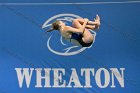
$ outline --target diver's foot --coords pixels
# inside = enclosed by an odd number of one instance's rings
[[[94,18],[94,22],[96,22],[95,28],[99,29],[100,25],[100,18],[98,14],[97,13],[95,20]]]

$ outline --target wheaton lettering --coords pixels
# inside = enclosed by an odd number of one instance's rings
[[[95,84],[100,88],[104,88],[108,87],[115,88],[116,86],[124,88],[122,87],[126,86],[124,84],[124,72],[125,68],[111,68],[108,70],[105,68],[100,68],[96,70],[93,68],[82,68],[79,70],[74,69],[76,68],[71,68],[68,73],[64,68],[15,68],[19,85],[20,88],[27,86],[27,88],[31,87],[40,88],[91,88],[95,86]],[[34,83],[35,81],[35,85],[33,86],[29,86],[34,84]],[[33,84],[31,84],[32,82]]]

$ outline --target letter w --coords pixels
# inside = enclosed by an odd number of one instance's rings
[[[34,69],[35,68],[30,68],[30,74],[29,72],[29,68],[22,68],[24,69],[20,68],[15,68],[16,72],[17,72],[17,76],[19,84],[19,87],[22,88],[24,77],[25,79],[27,88],[29,88],[30,84],[31,76],[32,78],[32,73]],[[23,71],[22,72],[22,70],[23,70]]]

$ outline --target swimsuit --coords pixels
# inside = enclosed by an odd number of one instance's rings
[[[82,34],[72,33],[72,35],[70,39],[74,39],[78,41],[82,46],[83,47],[87,47],[91,46],[93,42],[89,43],[85,43],[82,38],[84,36]]]

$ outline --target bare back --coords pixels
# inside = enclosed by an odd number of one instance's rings
[[[62,36],[65,38],[69,39],[70,37],[71,39],[71,35],[72,33],[68,30],[70,26],[64,26],[66,27],[62,27],[60,31]]]

